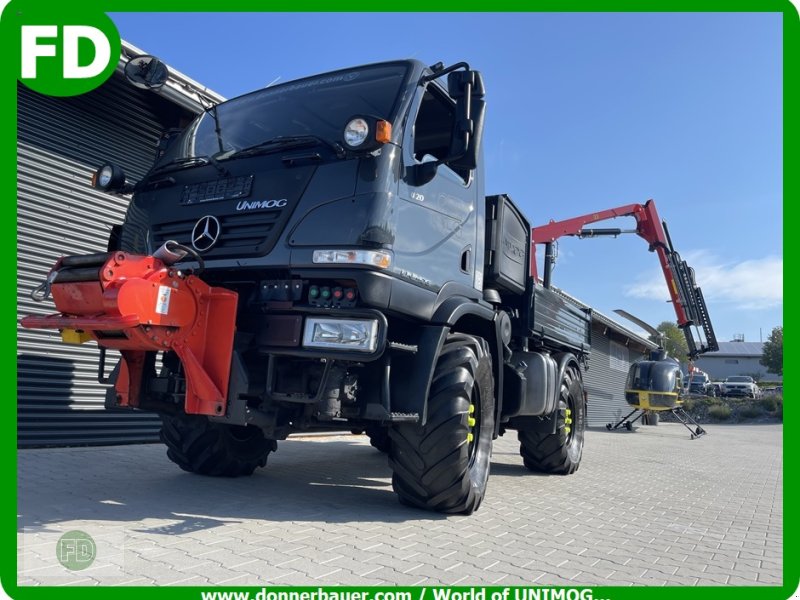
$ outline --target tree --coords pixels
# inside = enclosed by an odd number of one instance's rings
[[[657,344],[662,344],[668,355],[680,361],[686,361],[688,353],[688,346],[683,331],[673,322],[667,321],[663,321],[655,328],[663,334],[663,342],[651,334],[650,340]]]
[[[778,326],[773,329],[763,347],[763,355],[759,362],[763,366],[767,367],[768,372],[782,376],[783,366],[783,326]]]

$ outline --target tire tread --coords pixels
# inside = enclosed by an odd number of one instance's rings
[[[481,361],[490,355],[485,340],[464,334],[451,334],[446,341],[438,358],[428,397],[428,419],[424,426],[406,424],[394,426],[390,430],[392,449],[389,462],[393,470],[393,487],[403,504],[446,513],[471,513],[478,508],[482,500],[484,490],[472,485],[468,471],[470,467],[468,453],[464,451],[468,430],[466,423],[473,386],[478,384],[476,377]]]
[[[234,442],[227,425],[210,421],[204,417],[192,415],[178,415],[174,416],[162,415],[161,441],[167,446],[167,457],[185,471],[210,476],[232,477],[252,475],[256,468],[265,466],[268,454],[276,450],[278,445],[275,441],[256,434],[244,445],[240,442]]]

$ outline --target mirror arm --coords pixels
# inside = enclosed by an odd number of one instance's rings
[[[460,68],[464,68],[465,70],[469,70],[470,68],[468,63],[461,61],[463,62],[456,63],[448,67],[436,72],[429,75],[423,76],[420,81],[421,84],[424,84],[430,81],[437,79],[454,71]]]

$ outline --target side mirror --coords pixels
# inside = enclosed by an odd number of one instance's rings
[[[159,89],[165,84],[169,77],[169,71],[166,65],[157,58],[150,55],[144,55],[130,59],[124,68],[124,75],[129,82],[137,88],[155,90]]]
[[[479,71],[468,70],[464,71],[454,71],[448,74],[448,94],[456,100],[454,129],[452,134],[449,158],[446,162],[454,169],[469,170],[476,169],[482,137],[485,108],[485,103],[483,99],[485,92],[482,76]]]

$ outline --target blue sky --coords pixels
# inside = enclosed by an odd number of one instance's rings
[[[123,38],[226,97],[326,70],[389,59],[413,57],[428,63],[467,61],[485,77],[488,109],[484,139],[487,193],[509,193],[535,225],[609,207],[655,199],[662,217],[668,221],[675,248],[695,267],[719,340],[730,340],[735,333],[756,342],[782,321],[782,50],[780,14],[747,13],[628,14],[580,13],[230,14],[111,14]],[[654,324],[675,319],[655,256],[637,236],[614,239],[562,240],[553,282],[606,314],[620,307]],[[616,221],[626,229],[634,223],[629,219]]]

